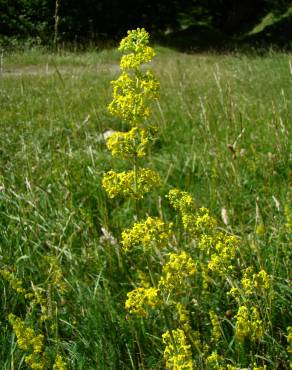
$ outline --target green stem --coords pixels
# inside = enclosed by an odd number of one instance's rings
[[[165,308],[164,307],[162,311],[165,319],[165,320],[168,331],[170,335],[171,340],[174,346],[175,351],[177,352],[177,347],[172,331],[169,318],[168,315],[167,309]]]
[[[138,194],[138,167],[137,158],[135,155],[134,160],[133,168],[134,172],[134,188],[135,194]],[[135,213],[136,219],[138,219],[139,213],[138,200],[139,199],[135,198]]]

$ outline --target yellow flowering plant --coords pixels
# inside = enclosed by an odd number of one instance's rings
[[[8,318],[12,326],[17,338],[17,344],[19,348],[27,353],[25,357],[25,363],[33,369],[44,370],[47,366],[47,362],[43,352],[44,350],[44,336],[41,334],[36,334],[34,330],[30,327],[26,326],[24,322],[18,317],[11,313]]]
[[[42,288],[30,282],[31,286],[26,288],[23,280],[15,276],[14,268],[4,267],[0,269],[0,275],[8,284],[11,289],[16,292],[20,303],[24,307],[26,312],[23,318],[12,313],[8,314],[8,318],[16,337],[16,344],[19,350],[24,351],[24,362],[29,368],[39,370],[52,368],[51,365],[56,370],[67,370],[67,364],[60,354],[57,354],[54,361],[54,346],[47,346],[47,339],[53,337],[58,348],[58,340],[56,336],[56,318],[53,314],[53,306],[56,313],[57,307],[56,302],[52,302],[51,292],[46,293]],[[60,267],[56,267],[57,257],[48,256],[43,259],[49,263],[49,278],[55,285],[60,293],[64,293],[66,288],[62,280],[62,275]]]
[[[108,108],[109,112],[118,117],[130,127],[129,132],[116,132],[107,139],[107,146],[113,156],[126,160],[132,165],[132,169],[121,172],[111,170],[104,174],[102,184],[111,199],[121,195],[136,201],[136,219],[132,226],[121,232],[121,246],[123,251],[130,259],[134,278],[132,282],[133,289],[126,294],[125,309],[132,315],[145,319],[149,319],[154,316],[163,317],[162,340],[164,347],[164,360],[166,369],[176,370],[197,368],[204,369],[235,369],[255,362],[256,352],[268,329],[268,317],[264,316],[261,307],[261,295],[271,288],[271,278],[262,266],[257,272],[249,266],[241,266],[239,238],[223,229],[207,208],[197,206],[191,194],[177,189],[171,189],[166,197],[174,210],[180,217],[180,223],[166,222],[161,217],[145,216],[140,219],[137,210],[137,201],[157,186],[161,185],[159,174],[151,169],[139,167],[139,159],[146,156],[158,130],[149,121],[151,110],[151,102],[158,98],[159,84],[151,71],[141,68],[143,64],[150,62],[156,53],[149,45],[149,34],[143,29],[131,30],[121,42],[119,49],[123,54],[120,65],[122,71],[120,77],[113,83],[113,99]],[[235,352],[237,361],[245,350],[246,342],[245,363],[237,365],[226,356],[228,348]]]
[[[112,170],[103,175],[102,185],[111,198],[121,195],[137,200],[142,199],[147,192],[161,184],[160,178],[157,172],[147,168],[139,168],[137,159],[146,156],[149,147],[154,137],[155,125],[147,123],[151,113],[150,105],[152,101],[157,98],[159,90],[159,83],[150,70],[144,71],[140,66],[151,61],[155,54],[154,50],[149,45],[149,35],[143,28],[138,30],[129,31],[127,37],[122,40],[120,44],[119,50],[125,53],[121,58],[120,67],[122,72],[118,79],[112,82],[113,86],[113,99],[108,108],[109,112],[113,115],[118,117],[132,128],[127,132],[114,132],[107,140],[107,147],[111,151],[113,156],[128,160],[132,163],[133,169],[128,171],[118,172]]]
[[[246,339],[253,341],[257,341],[261,339],[264,333],[263,321],[260,318],[259,313],[256,307],[251,307],[251,309],[245,306],[240,306],[236,315],[235,338],[242,342]]]
[[[177,330],[167,331],[162,335],[162,339],[165,346],[164,353],[164,357],[166,368],[167,369],[186,370],[190,370],[194,369],[192,357],[191,345],[189,344],[184,331],[180,329],[175,329]]]

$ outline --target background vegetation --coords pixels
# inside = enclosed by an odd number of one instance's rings
[[[101,185],[102,174],[109,169],[122,167],[122,163],[112,157],[106,149],[102,134],[109,129],[123,129],[121,122],[107,114],[106,107],[111,100],[110,81],[120,73],[117,63],[119,57],[116,51],[51,54],[36,48],[24,52],[4,54],[0,79],[1,118],[0,139],[0,268],[10,272],[15,279],[21,279],[24,287],[45,295],[47,308],[53,315],[40,329],[45,335],[50,357],[61,352],[71,369],[163,369],[160,319],[144,322],[129,315],[124,308],[126,294],[132,287],[133,271],[131,260],[124,256],[118,242],[121,230],[133,223],[133,209],[131,203],[108,199]],[[157,46],[158,55],[152,66],[161,84],[161,97],[154,109],[154,120],[159,123],[160,137],[153,146],[147,165],[160,173],[165,185],[158,201],[151,197],[145,199],[143,211],[162,215],[166,220],[174,216],[163,196],[172,187],[178,187],[191,192],[198,206],[207,206],[220,221],[223,208],[229,216],[227,226],[222,221],[221,227],[239,237],[244,257],[251,264],[264,267],[272,277],[276,293],[273,312],[277,342],[269,342],[268,357],[258,359],[270,369],[288,369],[286,328],[291,324],[291,215],[292,184],[291,89],[291,55],[272,51],[264,55],[235,53],[222,55],[206,53],[188,55]],[[24,369],[24,353],[16,347],[14,334],[7,318],[10,312],[22,316],[33,308],[5,279],[1,279],[0,326],[0,369]],[[242,367],[250,365],[242,360]]]
[[[181,39],[176,40],[179,35],[184,39],[184,47],[194,50],[199,40],[199,46],[226,47],[226,43],[243,42],[258,42],[278,45],[283,48],[291,45],[291,0],[248,0],[244,1],[236,0],[187,0],[155,1],[127,0],[122,2],[115,0],[100,1],[52,0],[0,0],[0,32],[3,46],[26,40],[34,43],[51,44],[75,43],[82,47],[92,44],[102,45],[110,40],[119,40],[127,30],[143,26],[150,31],[153,37],[167,43],[178,41],[176,45],[181,45]],[[264,20],[264,26],[274,26],[259,30],[257,37],[250,37],[254,30]],[[165,40],[165,31],[169,35]],[[185,32],[178,35],[181,30]]]

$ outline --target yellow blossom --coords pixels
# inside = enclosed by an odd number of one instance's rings
[[[212,235],[204,234],[201,237],[198,246],[201,251],[208,257],[208,269],[212,270],[220,275],[223,275],[233,269],[232,261],[235,257],[237,252],[237,248],[238,242],[237,238],[232,235],[228,235],[221,232],[217,232]]]
[[[150,142],[150,134],[144,129],[140,130],[136,127],[134,127],[128,132],[116,132],[111,135],[107,140],[107,145],[108,149],[112,152],[112,155],[118,157],[126,159],[132,157],[141,157],[145,156],[148,147]]]
[[[120,42],[119,50],[128,53],[122,57],[120,65],[121,69],[134,69],[138,68],[141,64],[147,63],[151,61],[155,55],[154,50],[149,46],[149,35],[147,31],[143,28],[141,29],[139,28],[135,30],[128,31],[128,35]]]
[[[205,265],[205,263],[200,263],[200,267],[202,280],[203,289],[208,290],[209,285],[210,285],[212,280],[209,274],[208,266]]]
[[[151,287],[149,288],[139,287],[127,293],[127,299],[125,303],[125,308],[129,310],[129,312],[139,316],[143,317],[147,316],[147,309],[156,307],[160,304],[159,290],[155,288]]]
[[[181,214],[190,213],[194,212],[196,210],[194,201],[192,197],[188,192],[182,191],[178,189],[171,189],[168,194],[167,197],[168,198],[170,203],[174,208],[176,210],[180,212]]]
[[[209,314],[212,326],[212,338],[214,342],[218,342],[220,340],[221,336],[221,330],[220,323],[219,319],[217,315],[214,311],[210,311]]]
[[[219,354],[215,351],[214,351],[206,358],[205,363],[206,361],[206,368],[209,370],[224,370],[226,369],[225,366],[224,366],[219,363],[223,361],[223,360],[222,356],[218,355]]]
[[[270,277],[265,270],[260,270],[258,274],[256,274],[254,278],[255,282],[255,287],[258,288],[269,289],[270,287]]]
[[[255,363],[254,362],[252,369],[253,370],[267,370],[267,366],[266,365],[262,366],[259,366]]]
[[[109,104],[108,109],[110,113],[119,117],[131,124],[133,126],[143,123],[145,119],[147,119],[150,115],[150,111],[149,107],[145,103],[143,94],[134,92],[130,92],[126,94],[122,94],[114,96],[114,100]]]
[[[122,56],[120,64],[121,69],[125,70],[126,69],[135,69],[139,67],[143,64],[147,63],[151,61],[155,55],[154,49],[148,46],[145,46],[141,51],[141,52],[130,53],[126,55]]]
[[[149,103],[158,96],[159,87],[159,83],[156,79],[151,71],[144,72],[139,68],[142,64],[150,62],[155,54],[154,50],[149,46],[149,34],[143,29],[139,29],[128,32],[128,36],[121,41],[119,50],[129,54],[122,55],[120,66],[123,71],[117,80],[112,81],[113,87],[113,99],[108,108],[109,112],[114,115],[119,117],[128,123],[133,126],[144,125],[145,121],[150,115]]]
[[[164,344],[165,344],[164,357],[166,369],[177,370],[193,370],[193,363],[192,359],[191,346],[187,343],[187,339],[183,330],[179,329],[175,329],[177,330],[168,331],[162,335],[162,339]]]
[[[123,72],[117,80],[112,81],[113,87],[113,101],[109,104],[108,109],[110,113],[124,120],[133,126],[138,125],[142,125],[146,119],[150,116],[150,110],[149,106],[150,102],[158,96],[159,88],[159,84],[151,71],[141,72],[135,77],[131,77],[127,72]]]
[[[194,262],[190,256],[184,251],[179,254],[173,253],[169,253],[169,260],[163,267],[162,277],[160,278],[159,287],[163,290],[169,291],[174,290],[179,290],[188,283],[189,277],[194,275],[196,271],[196,266]]]
[[[46,362],[44,357],[42,353],[44,349],[44,336],[41,334],[36,334],[32,328],[26,326],[24,322],[18,317],[13,314],[9,314],[8,318],[12,326],[17,338],[17,344],[20,349],[29,353],[25,357],[25,361],[32,369],[41,370],[46,368]]]
[[[25,298],[30,299],[32,305],[35,306],[39,306],[41,309],[41,314],[40,319],[41,321],[45,321],[49,319],[49,316],[47,306],[47,300],[45,296],[43,291],[36,286],[33,285],[32,287],[33,291],[26,294],[25,293]]]
[[[261,223],[257,225],[256,228],[256,234],[259,235],[264,235],[266,233],[266,229],[264,224],[262,223]]]
[[[266,271],[262,269],[259,273],[253,273],[253,268],[249,267],[243,272],[243,277],[241,281],[244,293],[247,295],[251,295],[255,293],[258,289],[265,289],[265,290],[269,289],[270,285],[270,277],[266,272]]]
[[[145,168],[143,168],[136,171],[132,170],[118,173],[112,170],[106,173],[103,177],[102,184],[111,199],[119,195],[129,196],[130,198],[137,199],[142,199],[144,195],[155,187],[160,186],[161,182],[160,178],[158,173],[152,170]]]
[[[216,226],[216,220],[210,215],[210,211],[206,208],[202,207],[197,210],[193,198],[189,193],[175,189],[171,189],[167,197],[174,209],[180,212],[182,218],[182,222],[184,227],[187,232],[193,236],[201,235],[203,233],[207,230],[209,232],[213,230]]]
[[[23,281],[14,276],[12,272],[11,272],[6,269],[1,268],[0,271],[0,275],[8,282],[12,289],[14,289],[17,293],[22,294],[26,294],[26,290],[23,286]]]
[[[120,51],[128,51],[139,52],[145,48],[149,43],[149,33],[143,28],[138,28],[135,30],[130,30],[127,32],[127,36],[121,40],[119,48]]]
[[[264,327],[263,322],[260,317],[258,310],[254,307],[250,309],[245,306],[239,306],[238,312],[236,316],[236,320],[235,335],[237,340],[241,342],[247,338],[254,342],[259,340],[263,337],[264,331]]]
[[[184,307],[182,303],[178,302],[176,305],[178,316],[179,321],[182,326],[183,330],[186,332],[190,332],[191,330],[190,319],[189,315],[189,311]]]
[[[48,264],[49,264],[49,275],[51,283],[56,287],[61,294],[65,293],[67,289],[67,285],[63,274],[60,262],[58,258],[54,256],[45,256],[44,258],[44,262]]]
[[[122,232],[122,239],[121,243],[125,251],[128,251],[136,247],[141,247],[146,250],[153,247],[157,247],[161,248],[167,245],[170,235],[171,231],[171,225],[167,225],[160,219],[156,217],[149,217],[144,221],[136,223],[131,229],[127,229]]]
[[[53,366],[53,370],[67,370],[67,366],[61,355],[58,354],[55,359],[54,365]]]
[[[284,209],[284,213],[286,218],[286,222],[285,226],[287,230],[287,231],[291,232],[292,230],[292,212],[290,208],[289,209],[288,205],[285,205]]]
[[[287,340],[288,346],[287,350],[290,355],[292,355],[292,328],[290,325],[287,329]]]

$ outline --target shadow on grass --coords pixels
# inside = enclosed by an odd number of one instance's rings
[[[208,51],[215,52],[231,52],[235,51],[246,52],[255,52],[264,53],[271,50],[292,51],[292,16],[289,16],[267,27],[257,34],[232,37],[221,32],[206,25],[194,25],[184,30],[169,33],[169,34],[158,37],[157,42],[163,46],[169,47],[181,52],[191,53]]]

